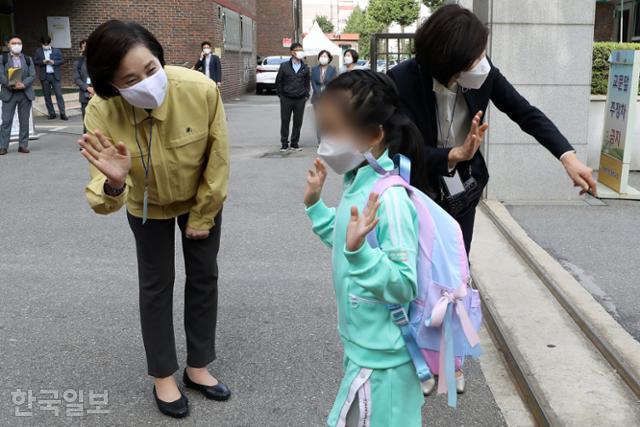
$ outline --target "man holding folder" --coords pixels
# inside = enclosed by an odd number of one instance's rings
[[[18,36],[11,36],[8,41],[9,54],[3,54],[0,63],[0,99],[2,103],[2,124],[0,128],[0,155],[7,155],[12,125],[15,112],[17,107],[20,127],[19,136],[19,153],[29,153],[28,145],[29,137],[29,124],[32,102],[35,97],[34,91],[32,86],[35,78],[35,67],[32,59],[22,54],[22,39]]]

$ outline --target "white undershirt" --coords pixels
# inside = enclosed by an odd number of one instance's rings
[[[211,78],[210,75],[210,68],[211,54],[209,54],[205,56],[204,67],[205,71],[205,75],[209,78]]]
[[[450,89],[439,83],[434,77],[433,86],[437,105],[438,125],[438,147],[443,148],[447,140],[447,135],[449,135],[447,147],[463,146],[470,129],[472,118],[462,92],[458,90],[458,86],[455,82]],[[456,101],[456,92],[459,92]],[[454,103],[455,105],[455,114],[454,111]]]

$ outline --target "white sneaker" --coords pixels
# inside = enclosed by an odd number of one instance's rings
[[[458,394],[461,394],[465,392],[466,382],[465,384],[465,379],[464,375],[462,371],[456,371],[456,390]]]
[[[427,396],[431,394],[435,388],[436,384],[434,377],[431,377],[431,378],[423,382],[421,382],[421,386],[423,393],[423,395]]]

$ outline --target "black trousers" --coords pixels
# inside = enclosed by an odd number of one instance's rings
[[[283,96],[280,97],[281,115],[281,141],[282,147],[287,147],[289,143],[289,131],[292,114],[293,116],[293,126],[291,130],[291,147],[297,147],[299,142],[301,129],[303,121],[306,102],[306,98],[288,98]]]
[[[467,255],[469,255],[473,236],[474,227],[477,205],[471,208],[461,216],[455,218],[460,225],[462,231],[463,237],[464,242]]]
[[[51,93],[51,89],[53,88],[57,103],[60,114],[63,115],[65,114],[65,105],[61,86],[61,82],[55,78],[54,74],[48,74],[41,81],[45,102],[49,115],[51,116],[55,114],[55,110],[52,102]]]
[[[149,375],[160,379],[171,375],[178,370],[172,314],[173,308],[173,292],[175,277],[175,229],[176,219],[163,220],[148,220],[143,226],[142,219],[128,214],[129,224],[135,238],[138,264],[139,286],[139,300],[142,331]],[[177,218],[177,222],[181,232],[186,273],[184,319],[187,344],[187,365],[191,367],[204,367],[215,359],[215,337],[217,317],[218,293],[218,274],[217,257],[220,241],[221,213],[215,219],[215,225],[207,239],[199,240],[191,240],[183,237],[189,215],[185,214]]]

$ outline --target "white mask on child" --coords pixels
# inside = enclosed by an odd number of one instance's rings
[[[333,138],[326,136],[322,136],[320,145],[317,152],[319,157],[337,174],[342,175],[356,168],[365,161],[365,157],[363,153],[359,151],[351,140],[345,140],[339,141]]]

